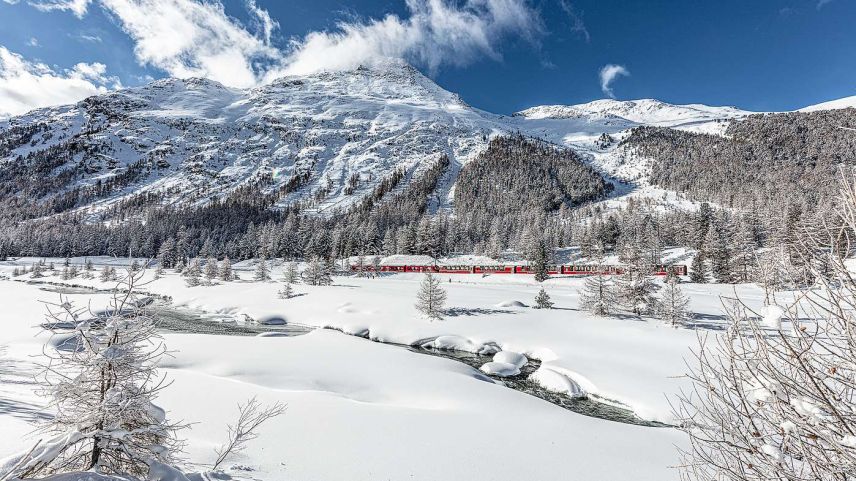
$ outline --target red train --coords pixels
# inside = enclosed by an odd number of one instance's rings
[[[446,274],[529,274],[533,272],[532,267],[527,265],[384,265],[379,267],[381,272],[412,272],[421,273],[426,272]],[[607,275],[622,274],[624,269],[620,266],[608,265],[550,265],[547,270],[549,275],[590,275],[594,274]],[[652,275],[662,276],[667,275],[670,271],[677,275],[687,275],[687,265],[655,265],[652,270]],[[372,265],[364,265],[362,270],[369,271],[374,270]],[[359,266],[351,264],[351,271],[359,271]]]

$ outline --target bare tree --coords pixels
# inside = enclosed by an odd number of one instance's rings
[[[94,314],[63,299],[57,304],[48,304],[47,325],[73,325],[75,337],[55,347],[46,347],[43,354],[48,358],[42,378],[44,395],[50,397],[57,414],[40,429],[51,437],[15,461],[15,472],[5,474],[14,478],[36,478],[58,473],[92,471],[99,473],[145,477],[154,465],[173,464],[175,452],[181,447],[174,434],[181,426],[167,422],[164,411],[152,403],[160,391],[168,385],[154,367],[167,351],[155,330],[156,320],[141,307],[133,293],[143,275],[142,271],[126,275],[108,307],[103,313]]]
[[[228,434],[226,442],[215,450],[217,458],[212,467],[214,471],[230,456],[240,453],[246,448],[246,444],[258,437],[257,431],[260,425],[269,420],[282,414],[287,407],[279,402],[267,407],[262,406],[254,396],[244,404],[238,404],[239,417],[235,423],[227,426]]]
[[[676,406],[676,413],[691,442],[690,448],[683,452],[685,479],[748,480],[795,480],[846,481],[856,479],[856,305],[856,282],[843,257],[824,247],[832,240],[856,231],[856,185],[851,181],[844,184],[838,204],[838,226],[829,225],[819,234],[804,233],[805,244],[815,248],[802,250],[822,259],[831,273],[812,272],[819,282],[816,287],[799,291],[787,302],[771,293],[762,312],[757,312],[739,299],[724,304],[731,323],[727,332],[714,338],[703,337],[688,376],[693,382],[693,389],[682,394]],[[842,252],[851,253],[849,242]],[[808,267],[818,264],[806,262]]]
[[[656,304],[656,309],[658,317],[664,321],[676,327],[680,325],[685,324],[691,320],[693,316],[689,309],[690,300],[683,292],[679,286],[676,277],[672,277],[665,283],[662,295]]]
[[[608,276],[595,274],[586,278],[584,282],[584,286],[583,290],[579,292],[580,300],[580,308],[600,316],[606,316],[611,314],[614,310],[617,303],[614,284]]]

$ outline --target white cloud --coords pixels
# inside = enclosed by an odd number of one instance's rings
[[[350,68],[383,57],[401,58],[433,71],[444,65],[464,65],[482,58],[501,59],[496,43],[505,36],[520,37],[534,44],[543,32],[541,20],[536,10],[525,0],[407,0],[407,16],[388,15],[380,19],[358,20],[340,23],[334,31],[313,32],[300,39],[293,39],[285,51],[275,46],[271,41],[279,25],[255,0],[244,0],[250,19],[246,25],[227,15],[220,0],[97,0],[135,42],[135,56],[140,64],[154,67],[176,77],[206,77],[231,86],[250,87],[285,74],[304,74],[318,71]],[[28,0],[42,10],[66,9],[82,16],[92,0]]]
[[[202,3],[194,0],[102,0],[102,5],[115,16],[126,33],[136,42],[135,55],[140,63],[153,66],[175,77],[206,77],[232,86],[245,87],[257,84],[266,68],[281,61],[281,52],[270,44],[269,37],[276,25],[265,11],[251,3],[247,5],[262,29],[259,35],[252,34],[236,20],[226,15],[222,4],[215,2]]]
[[[388,15],[382,19],[362,22],[340,23],[335,32],[312,32],[302,39],[293,41],[291,50],[285,62],[284,73],[303,74],[324,70],[351,68],[380,57],[398,57],[434,70],[445,64],[464,65],[484,56],[498,61],[501,57],[494,44],[504,35],[516,35],[533,42],[543,31],[539,15],[527,2],[520,0],[468,0],[462,4],[440,0],[407,0],[409,15],[406,19],[395,15]]]
[[[818,11],[826,5],[832,2],[834,0],[818,0],[816,7]]]
[[[37,38],[33,37],[31,37],[26,44],[32,47],[39,47],[40,45]]]
[[[83,17],[87,11],[91,0],[30,0],[28,3],[32,6],[42,11],[46,12],[58,10],[61,11],[70,11],[79,18]]]
[[[106,65],[98,63],[78,63],[73,68],[60,71],[55,70],[43,63],[29,61],[0,45],[0,118],[25,113],[36,108],[71,103],[92,95],[105,92],[110,88],[117,88],[121,86],[116,78],[106,76]]]
[[[81,33],[76,37],[81,40],[89,42],[97,43],[101,43],[102,39],[99,35],[95,34],[89,34]]]
[[[604,94],[605,94],[611,98],[615,98],[611,85],[614,80],[619,76],[629,76],[630,72],[622,65],[608,64],[601,68],[599,73],[601,88]]]

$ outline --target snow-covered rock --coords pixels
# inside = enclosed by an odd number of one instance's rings
[[[508,377],[520,374],[520,370],[518,366],[510,363],[491,361],[493,362],[488,362],[481,366],[480,370],[486,374],[493,375],[500,377]]]
[[[548,391],[565,394],[572,398],[583,398],[587,396],[586,392],[567,372],[542,364],[542,366],[528,377],[528,378]]]
[[[525,355],[516,352],[503,350],[497,353],[493,357],[493,361],[503,363],[511,364],[519,368],[521,368],[527,364],[528,360]]]

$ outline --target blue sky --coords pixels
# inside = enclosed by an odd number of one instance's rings
[[[349,67],[380,56],[401,56],[476,107],[506,114],[538,104],[573,104],[613,95],[618,99],[655,98],[670,102],[732,105],[751,110],[788,110],[856,93],[856,0],[720,0],[716,1],[520,0],[364,0],[345,2],[331,0],[249,1],[153,0],[0,0],[0,117],[44,105],[74,101],[99,91],[140,84],[163,76],[206,76],[241,88],[263,83],[279,75]],[[609,64],[615,76],[606,86],[600,73]]]

